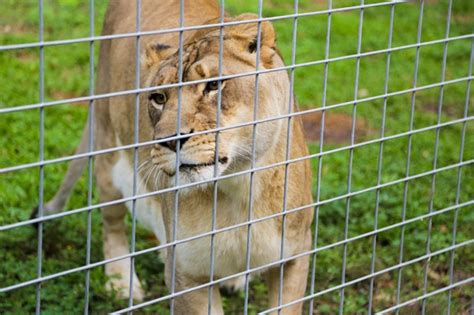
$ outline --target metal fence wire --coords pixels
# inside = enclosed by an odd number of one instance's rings
[[[38,160],[18,164],[11,155],[11,164],[0,166],[3,179],[28,170],[38,170],[38,207],[30,218],[1,221],[0,232],[5,235],[21,228],[34,231],[37,244],[34,277],[10,277],[6,267],[1,269],[0,299],[15,299],[15,292],[25,288],[35,288],[35,314],[44,313],[44,292],[50,283],[77,274],[84,274],[82,307],[85,314],[94,313],[94,272],[104,267],[109,277],[118,265],[126,269],[120,294],[127,299],[114,309],[100,310],[119,314],[145,311],[191,314],[198,308],[210,314],[221,313],[218,288],[229,281],[240,282],[242,287],[238,298],[225,298],[224,307],[228,313],[292,314],[300,309],[307,314],[334,313],[472,313],[473,255],[474,236],[468,225],[473,213],[472,140],[471,86],[474,50],[474,33],[451,35],[453,5],[468,0],[447,0],[443,17],[444,37],[435,39],[424,25],[424,12],[430,9],[431,1],[322,1],[308,10],[307,1],[272,1],[268,4],[287,10],[285,14],[264,17],[265,1],[255,2],[256,15],[239,20],[226,17],[225,8],[234,0],[219,0],[218,18],[202,25],[189,24],[185,19],[199,14],[191,1],[173,0],[177,20],[172,28],[143,29],[144,13],[165,4],[157,1],[110,1],[109,7],[134,8],[127,13],[134,28],[124,32],[110,29],[96,36],[97,3],[89,0],[89,37],[45,40],[45,11],[50,2],[38,0],[38,41],[0,45],[0,54],[34,49],[39,52],[39,102],[0,106],[0,117],[39,110]],[[50,100],[45,94],[47,49],[79,44],[89,45],[89,95]],[[150,149],[162,146],[172,150],[174,165],[191,163],[183,152],[184,145],[190,138],[211,135],[215,144],[208,176],[189,180],[182,176],[173,176],[169,186],[148,190],[147,180],[159,182],[160,173],[154,168],[143,168],[149,161]],[[88,103],[88,118],[82,141],[86,145],[73,154],[52,158],[45,145],[47,110],[63,104]],[[43,268],[48,259],[48,232],[59,219],[86,214],[84,258],[79,266],[53,271]],[[94,254],[94,218],[100,209],[112,209],[103,216],[114,216],[125,203],[130,211],[128,248],[121,252],[119,239],[102,258]],[[176,79],[165,83],[145,82],[148,69],[143,66],[148,38],[170,38],[176,40]],[[164,137],[142,137],[143,113],[150,111],[149,98],[157,91],[176,92],[175,131]],[[108,46],[133,39],[134,62],[116,70],[116,75],[133,76],[133,86],[117,90],[100,88],[100,62],[109,62],[100,56]],[[224,48],[232,27],[244,25],[257,28],[252,48],[254,71],[229,71]],[[217,90],[214,123],[201,130],[186,129],[184,116],[189,114],[185,89],[198,86]],[[189,77],[189,41],[192,34],[211,30],[219,48],[212,61],[216,73],[196,80]],[[243,78],[252,78],[252,120],[230,123],[223,121],[227,101],[224,85]],[[163,199],[169,208],[165,241],[148,247],[136,246],[143,234],[138,228],[144,207],[155,208]],[[134,108],[123,120],[129,133],[128,142],[119,141],[103,145],[97,134],[112,122],[98,119],[106,101],[112,111],[121,98]],[[114,180],[98,159],[114,159],[125,152],[132,157],[128,170],[120,171],[130,184],[122,195],[95,198],[94,183]],[[289,86],[285,109],[272,116],[258,115],[262,97],[271,97],[263,87],[265,76],[287,72]],[[248,167],[220,172],[220,154],[227,145],[225,135],[248,129],[250,147],[241,149],[250,157]],[[286,65],[266,66],[263,60],[264,27],[269,23],[286,23],[290,36],[278,37],[278,46],[285,46]],[[289,180],[292,166],[310,161],[312,166],[312,202],[289,207],[289,190],[300,189]],[[258,199],[273,197],[259,195],[259,173],[283,168],[282,177],[274,179],[283,192],[280,208],[261,212],[256,203]],[[136,262],[141,256],[159,265],[157,253],[161,253],[167,289],[155,294],[157,284],[148,284],[145,297],[136,277]],[[307,39],[299,34],[298,25],[304,20],[325,19],[324,45],[307,52],[301,63],[297,50]],[[264,125],[280,123],[284,159],[263,163],[257,159],[260,143],[275,135],[263,135]],[[306,231],[288,223],[289,218],[312,210],[311,246],[294,254],[287,254],[288,240]],[[287,300],[284,294],[298,283],[284,283],[286,271],[299,259],[308,263],[306,292],[295,299]],[[345,27],[355,40],[355,51],[334,52],[332,30],[335,19],[347,19],[347,14],[358,15]],[[295,125],[306,117],[318,117],[318,124],[304,125],[306,133],[317,133],[309,152],[299,156],[292,154]],[[398,9],[417,11],[416,34],[409,34],[411,42],[394,46]],[[304,87],[320,91],[322,99],[313,99],[314,106],[297,107],[292,94],[299,98],[297,86],[304,80],[297,72],[311,67],[319,77]],[[59,192],[50,202],[45,197],[48,166],[73,161]],[[208,230],[181,232],[182,207],[200,208],[199,203],[205,203],[211,214],[194,213],[196,223],[202,217],[209,218]],[[419,80],[424,49],[433,47],[440,52],[438,81]],[[237,215],[223,209],[220,183],[237,183],[229,192],[231,201],[240,202],[243,193],[247,202],[237,207],[243,220],[222,224],[222,215]],[[382,84],[381,94],[364,94],[363,62],[383,62],[383,73],[372,73]],[[62,211],[82,168],[87,168],[85,206]],[[338,125],[347,127],[346,143],[325,143],[333,112],[346,113],[348,119]],[[445,93],[453,86],[465,93],[463,105],[457,102],[458,118],[444,114]],[[278,280],[273,303],[259,301],[257,290],[269,291],[258,278],[266,272],[273,273]],[[280,235],[268,235],[267,246],[258,252],[250,249],[261,235],[254,232],[269,222],[278,222]],[[353,175],[360,172],[357,161],[366,148],[375,146],[377,154],[370,159],[375,172],[363,174],[362,185]],[[414,122],[423,106],[425,93],[436,93],[438,100],[430,117],[437,117],[421,125]],[[365,106],[376,112],[376,126],[361,139],[358,121]],[[468,46],[469,52],[449,57],[463,59],[455,67],[463,69],[465,76],[457,76],[450,71],[448,59],[449,46]],[[186,244],[201,244],[205,240],[210,258],[204,264],[191,253],[184,254],[177,249]],[[458,149],[458,160],[442,159],[444,144],[443,131],[457,130],[449,140]],[[387,165],[387,146],[396,141],[403,143],[402,162]],[[183,263],[176,255],[187,256],[185,264],[198,266],[200,282],[188,281],[180,273]],[[354,79],[349,82],[331,80],[331,67],[351,62],[346,76]],[[211,200],[181,204],[188,192],[210,189]],[[223,254],[241,258],[243,268],[235,267],[231,273],[222,274]],[[366,46],[363,34],[378,31],[385,39],[386,47]],[[400,119],[391,108],[397,103],[407,117],[406,130],[394,130],[390,121]],[[414,156],[418,135],[429,134],[432,140],[424,156]],[[271,252],[274,238],[278,240],[279,256],[258,264],[253,256]],[[352,97],[333,102],[328,92],[345,88],[350,83]],[[414,203],[411,196],[422,182],[428,185],[424,202]],[[379,29],[369,29],[363,24],[368,15],[380,17]],[[104,227],[104,241],[118,229],[126,229],[122,222]],[[185,304],[185,297],[196,292],[203,293],[195,308]],[[409,84],[391,86],[391,76],[403,76]],[[222,250],[220,243],[226,234],[238,240]],[[402,60],[411,67],[393,74],[392,66]],[[355,230],[350,225],[359,215],[365,223],[364,228]],[[347,184],[327,194],[336,177]],[[4,255],[19,250],[4,244],[1,249]],[[389,212],[390,194],[398,194],[398,198]],[[445,267],[442,271],[434,270],[432,260]],[[469,232],[459,240],[457,234],[461,228]],[[237,187],[240,178],[245,178],[245,189]],[[99,283],[103,288],[110,279],[102,277]],[[357,272],[349,271],[360,257]],[[447,241],[438,242],[440,233],[447,235]],[[474,10],[466,14],[472,25]],[[58,244],[55,251],[67,250]],[[197,1],[204,6],[213,1]],[[457,264],[460,254],[467,257]],[[145,221],[158,220],[145,215]],[[106,77],[105,82],[121,78]],[[337,259],[325,254],[336,253]],[[301,193],[305,182],[301,177]],[[178,166],[176,173],[185,172]],[[153,230],[158,235],[166,232]]]

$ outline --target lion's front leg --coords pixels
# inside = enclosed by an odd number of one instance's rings
[[[300,299],[304,297],[306,288],[309,265],[309,255],[308,255],[295,259],[285,263],[283,271],[283,279],[280,280],[280,270],[279,266],[268,271],[269,297],[269,304],[270,308],[277,307],[279,303],[279,297],[280,281],[282,281],[282,292],[281,305],[286,304]],[[288,307],[282,308],[280,314],[301,314],[303,303],[297,303]],[[311,243],[311,233],[309,230],[304,241],[304,247],[300,250],[305,251],[309,250]],[[271,314],[279,314],[275,312]]]
[[[129,247],[124,219],[127,210],[124,205],[116,205],[102,209],[103,225],[104,255],[107,260],[115,257],[129,254]],[[107,290],[117,290],[118,295],[122,298],[129,298],[130,286],[130,267],[131,261],[129,257],[121,260],[106,264],[105,269],[106,275],[110,278],[106,284]],[[135,271],[133,274],[133,298],[137,301],[142,301],[144,298],[144,293]]]
[[[284,268],[284,273],[282,287],[282,304],[289,303],[304,297],[307,280],[307,275],[309,264],[309,260],[307,256],[285,263]],[[280,268],[278,267],[269,271],[269,303],[270,308],[277,307],[278,305],[280,281]],[[298,303],[288,307],[282,308],[280,314],[289,314],[293,315],[302,313],[302,303]],[[275,312],[271,314],[279,314]]]
[[[208,295],[209,291],[208,287],[201,289],[194,290],[188,293],[179,296],[174,299],[174,313],[180,315],[190,314],[203,315],[207,314],[218,315],[223,315],[224,313],[221,301],[221,297],[218,285],[214,285],[212,293],[211,310],[209,314],[209,306]],[[204,283],[192,279],[192,275],[183,275],[179,273],[179,268],[176,268],[174,277],[175,285],[174,284],[175,293],[198,286]],[[166,280],[167,286],[171,294],[172,268],[173,270],[171,249],[167,254],[167,258],[165,266]]]
[[[103,246],[104,256],[106,260],[129,254],[129,245],[127,235],[127,229],[124,221],[127,211],[125,204],[115,204],[101,209],[103,225]],[[119,297],[124,298],[129,298],[130,292],[130,278],[133,277],[132,288],[133,298],[137,301],[142,301],[144,298],[144,293],[139,280],[135,272],[130,276],[131,266],[131,258],[124,259],[112,262],[105,265],[105,272],[109,279],[106,285],[107,290],[116,290]],[[123,198],[122,193],[111,184],[112,180],[110,176],[111,162],[104,157],[98,157],[96,161],[96,174],[97,182],[100,194],[100,202],[103,203]]]

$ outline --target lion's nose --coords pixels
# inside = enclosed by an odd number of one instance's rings
[[[179,141],[179,145],[180,151],[184,144],[191,138],[191,134],[193,133],[193,129],[188,133],[182,133],[181,136],[186,136],[178,140],[176,139],[162,142],[158,143],[158,144],[171,150],[175,152]],[[162,138],[156,139],[157,140],[162,140],[168,138],[176,137],[178,135],[176,134]]]

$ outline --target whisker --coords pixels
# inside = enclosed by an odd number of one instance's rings
[[[161,173],[161,170],[157,170],[159,171],[155,172],[154,180],[154,184],[153,189],[156,190],[157,190],[159,186],[158,185],[159,174]]]
[[[143,182],[144,187],[146,190],[147,182],[151,174],[153,169],[153,165],[151,165],[148,167],[142,182]]]
[[[153,176],[153,173],[156,173],[157,166],[156,165],[152,165],[150,168],[150,172],[149,170],[148,175],[146,179],[145,186],[146,188],[148,185],[148,183]]]
[[[147,164],[151,162],[151,157],[150,157],[146,159],[138,166],[137,171],[138,169],[138,173],[139,172],[144,168],[148,165]]]

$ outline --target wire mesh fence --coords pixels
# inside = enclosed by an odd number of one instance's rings
[[[5,2],[0,48],[4,97],[0,101],[3,155],[0,160],[2,212],[1,222],[0,312],[168,313],[193,314],[352,313],[472,313],[473,258],[474,148],[471,83],[474,54],[473,5],[468,1],[223,1],[111,1],[108,5],[91,0],[86,3],[37,0],[23,3]],[[82,138],[74,154],[81,125],[85,121]]]

